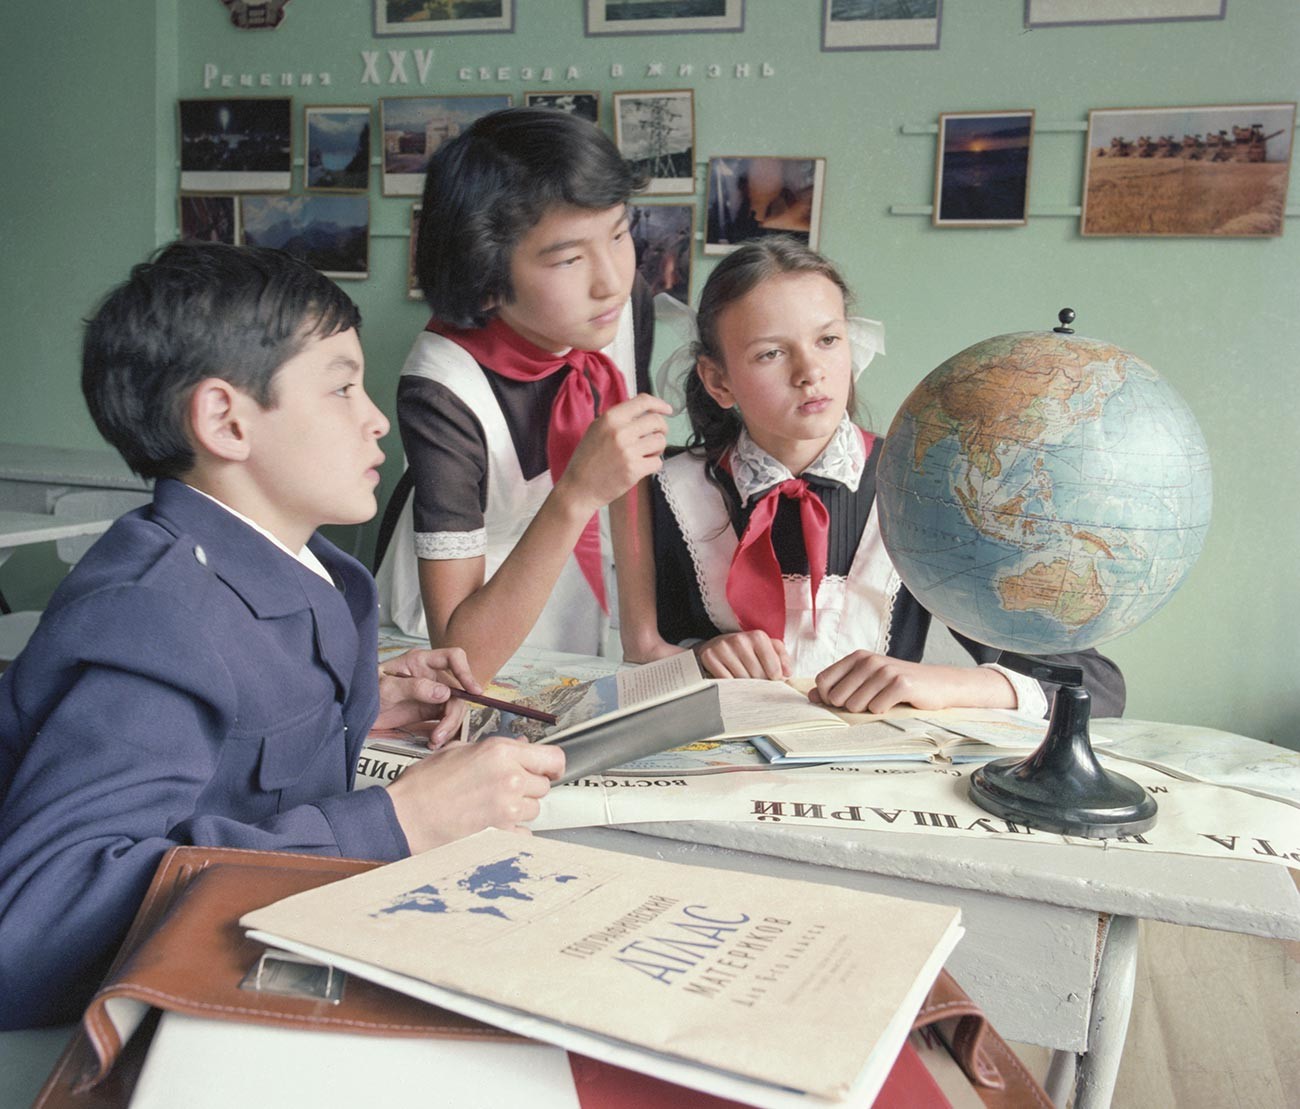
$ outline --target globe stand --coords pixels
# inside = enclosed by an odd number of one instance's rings
[[[1002,818],[1050,832],[1090,838],[1112,838],[1145,832],[1156,823],[1156,802],[1137,782],[1099,766],[1089,736],[1090,697],[1082,685],[1082,670],[1076,667],[1061,667],[1003,651],[998,664],[1034,678],[1058,684],[1045,740],[1034,753],[1023,759],[1008,758],[989,763],[973,772],[970,781],[970,797],[976,804]]]

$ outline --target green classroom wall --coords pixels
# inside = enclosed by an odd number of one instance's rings
[[[1176,599],[1147,624],[1106,647],[1129,677],[1129,716],[1215,726],[1300,749],[1296,478],[1300,470],[1300,401],[1294,384],[1300,343],[1300,225],[1291,218],[1282,237],[1267,239],[1082,239],[1076,217],[1035,213],[1079,205],[1085,135],[1046,127],[1085,122],[1090,108],[1296,101],[1300,11],[1292,0],[1230,0],[1225,21],[1024,30],[1024,0],[951,0],[943,6],[941,50],[824,52],[818,48],[822,0],[748,0],[743,33],[585,38],[582,0],[518,0],[513,34],[373,37],[370,0],[295,0],[275,31],[238,31],[219,0],[102,5],[50,0],[11,22],[3,74],[3,295],[8,349],[0,370],[0,440],[68,446],[100,446],[76,386],[79,323],[101,293],[176,228],[176,97],[270,94],[294,97],[296,190],[301,188],[301,107],[306,104],[373,104],[386,95],[520,93],[550,87],[600,90],[606,130],[615,90],[694,88],[697,154],[779,154],[827,158],[821,244],[856,288],[859,312],[886,321],[889,349],[860,384],[872,425],[881,432],[911,386],[948,355],[989,334],[1052,327],[1059,307],[1075,307],[1079,332],[1116,342],[1150,362],[1182,393],[1202,424],[1214,464],[1215,512],[1206,550]],[[1006,229],[933,229],[925,215],[891,215],[891,207],[929,205],[933,190],[935,137],[901,130],[936,123],[940,112],[1031,109],[1037,113],[1028,226]],[[346,286],[362,308],[370,392],[391,415],[397,371],[425,313],[404,291],[409,198],[385,198],[372,174],[370,279]],[[51,555],[23,551],[4,568],[4,589],[22,603],[38,604],[59,570]],[[406,85],[392,82],[388,51],[434,51],[424,83],[408,53]],[[366,557],[374,525],[332,535]],[[379,83],[363,83],[363,51],[379,51]],[[232,76],[233,87],[204,89],[205,65]],[[272,74],[273,89],[239,87],[240,75]],[[384,488],[392,488],[400,446],[392,434]],[[520,77],[521,67],[557,70],[549,85]],[[693,290],[697,293],[711,262],[696,252]],[[1293,176],[1290,211],[1300,214]]]

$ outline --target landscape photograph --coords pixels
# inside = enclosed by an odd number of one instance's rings
[[[1282,103],[1159,109],[1104,109],[1090,112],[1081,231],[1083,235],[1267,237],[1283,234],[1296,104]]]
[[[331,278],[360,279],[368,278],[369,197],[352,195],[313,195],[309,196],[245,196],[241,198],[240,215],[243,242],[247,245],[277,248],[302,259]]]
[[[375,33],[379,35],[475,33],[513,30],[514,0],[374,0]]]
[[[725,31],[743,30],[744,0],[587,0],[586,30],[588,35]]]
[[[824,0],[822,42],[823,50],[920,49],[938,48],[942,0]]]
[[[508,95],[469,96],[465,95],[381,98],[380,106],[383,184],[383,194],[389,196],[420,196],[423,190],[424,174],[429,158],[443,142],[458,135],[476,119],[491,112],[511,106],[512,98]]]
[[[305,188],[314,191],[365,192],[369,185],[371,112],[369,106],[359,107],[309,107],[305,109],[306,137]]]
[[[976,114],[960,113],[941,115],[940,124],[933,222],[935,226],[981,226],[1014,225],[1026,223],[1030,152],[1034,116],[1032,111]]]

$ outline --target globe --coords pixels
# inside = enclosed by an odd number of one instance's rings
[[[888,432],[877,471],[877,500],[883,540],[904,584],[925,607],[951,628],[985,644],[1030,656],[1076,651],[1116,637],[1145,621],[1166,603],[1185,579],[1206,541],[1211,509],[1211,475],[1207,447],[1193,414],[1171,386],[1140,358],[1109,343],[1079,336],[1063,326],[1053,331],[1013,333],[986,339],[954,355],[928,375],[903,402]]]

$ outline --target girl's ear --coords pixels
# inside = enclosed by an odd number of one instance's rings
[[[727,382],[727,377],[724,368],[710,357],[703,355],[697,360],[695,371],[705,389],[716,403],[724,410],[734,407],[736,402]]]
[[[242,416],[246,405],[251,399],[222,378],[208,378],[199,382],[192,392],[188,406],[192,440],[200,450],[218,458],[228,461],[242,461],[248,456],[250,444]]]

